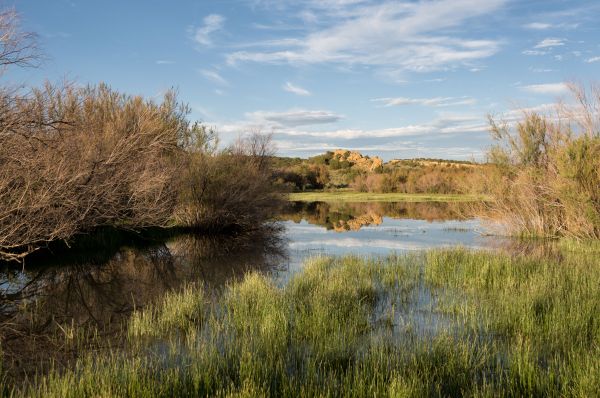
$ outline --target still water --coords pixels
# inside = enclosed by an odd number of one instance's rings
[[[288,271],[293,272],[301,268],[304,260],[308,257],[319,255],[342,255],[351,254],[384,256],[394,252],[402,252],[442,247],[461,246],[473,248],[497,248],[503,241],[485,234],[485,230],[480,221],[469,216],[468,204],[431,202],[425,203],[318,203],[295,203],[290,213],[283,217],[282,223],[285,228],[285,235],[288,240],[286,247]]]
[[[386,255],[390,253],[458,245],[476,248],[495,248],[501,246],[502,240],[484,235],[481,222],[469,216],[465,205],[452,203],[293,203],[279,218],[272,228],[256,234],[233,237],[179,236],[163,241],[148,242],[140,246],[118,247],[100,255],[84,253],[39,264],[30,264],[24,268],[0,268],[0,340],[4,364],[12,363],[24,375],[44,361],[65,362],[77,354],[77,348],[65,349],[64,340],[56,337],[86,330],[89,325],[110,339],[95,339],[98,344],[111,345],[110,336],[120,329],[132,311],[158,299],[168,291],[180,288],[183,284],[194,282],[216,289],[252,270],[267,273],[282,281],[301,268],[303,261],[312,256],[353,254],[366,255]]]

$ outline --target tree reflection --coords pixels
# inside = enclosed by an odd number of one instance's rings
[[[292,202],[281,216],[281,219],[297,222],[304,220],[311,224],[323,226],[329,230],[334,230],[339,232],[350,231],[356,231],[365,226],[382,224],[383,216],[398,219],[411,219],[433,221],[444,221],[471,218],[471,204],[455,202],[374,202],[358,203],[338,202]]]
[[[190,282],[199,283],[211,289],[218,289],[233,278],[239,278],[251,269],[260,272],[275,272],[285,261],[285,247],[281,232],[276,228],[263,229],[238,236],[205,236],[179,235],[165,241],[139,247],[124,247],[117,250],[105,262],[97,263],[97,253],[90,253],[93,258],[88,260],[82,253],[77,259],[70,257],[64,265],[57,259],[50,264],[22,270],[7,269],[0,274],[0,344],[2,348],[3,364],[14,376],[22,377],[55,361],[57,365],[66,365],[80,354],[81,350],[119,344],[119,334],[132,311],[158,299],[168,291],[177,289]],[[68,342],[73,333],[84,334],[93,330],[98,336],[83,339],[88,347],[72,346]]]

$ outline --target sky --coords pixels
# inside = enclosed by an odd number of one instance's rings
[[[548,109],[556,100],[568,94],[564,81],[588,83],[600,80],[600,1],[530,0],[447,0],[423,1],[319,0],[132,0],[128,1],[38,0],[3,1],[3,6],[13,6],[21,16],[23,29],[37,33],[45,58],[40,68],[8,71],[1,79],[31,85],[67,79],[82,84],[107,83],[116,90],[158,100],[172,87],[191,108],[190,118],[217,129],[224,146],[242,134],[259,131],[272,134],[279,155],[306,157],[337,148],[351,149],[388,159],[422,157],[481,161],[492,142],[487,127],[487,115],[511,119],[519,108]]]

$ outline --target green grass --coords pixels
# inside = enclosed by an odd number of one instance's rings
[[[356,192],[344,190],[338,191],[317,191],[293,193],[289,194],[289,200],[294,201],[317,202],[315,201],[330,202],[426,202],[430,201],[441,202],[460,202],[485,200],[485,196],[478,195],[448,194],[416,194],[394,193],[374,193]]]
[[[243,281],[233,282],[215,297],[207,294],[201,288],[190,286],[135,314],[129,324],[130,350],[90,356],[79,361],[75,370],[52,373],[35,381],[29,388],[14,391],[15,395],[47,397],[114,396],[276,396],[419,397],[436,396],[519,397],[523,396],[580,397],[600,395],[600,259],[598,247],[580,250],[572,243],[555,257],[516,256],[459,249],[438,250],[420,254],[391,256],[383,259],[349,257],[312,259],[282,287],[257,272],[248,274]]]

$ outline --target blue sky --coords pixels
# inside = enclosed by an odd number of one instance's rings
[[[218,129],[225,144],[246,131],[272,132],[280,155],[304,157],[336,148],[354,149],[386,159],[414,157],[480,159],[491,142],[486,127],[486,114],[513,116],[516,107],[546,108],[565,92],[564,81],[592,82],[600,79],[600,1],[441,0],[423,1],[320,0],[150,0],[142,1],[20,0],[11,3],[21,15],[24,28],[37,32],[47,59],[40,69],[12,70],[2,78],[34,85],[45,81],[73,80],[82,84],[104,82],[121,91],[156,98],[173,86],[193,110],[190,116]]]

